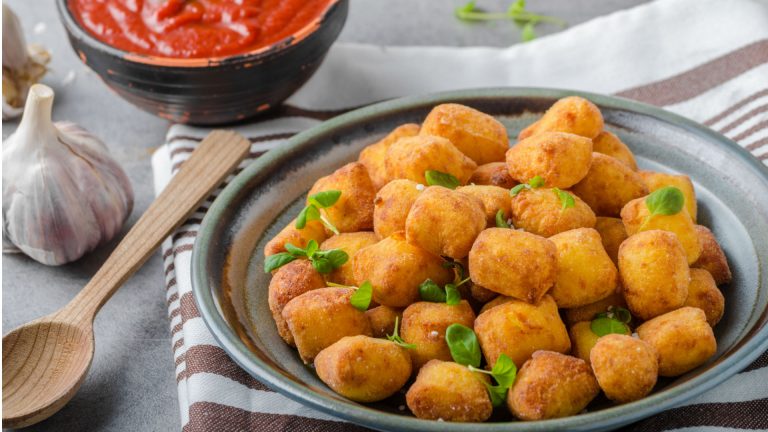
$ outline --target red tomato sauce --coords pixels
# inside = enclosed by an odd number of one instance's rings
[[[241,54],[270,45],[292,35],[309,24],[325,10],[333,0],[69,0],[69,7],[77,21],[96,38],[107,44],[129,52],[162,57],[181,58],[196,58],[219,57]]]

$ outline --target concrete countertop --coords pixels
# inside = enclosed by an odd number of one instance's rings
[[[104,307],[95,322],[96,351],[91,370],[79,392],[61,411],[46,421],[27,429],[37,431],[82,431],[99,430],[172,431],[180,428],[174,372],[160,255],[156,254]],[[28,42],[41,43],[52,52],[51,70],[43,81],[55,90],[54,120],[74,121],[102,138],[129,175],[135,192],[135,208],[126,226],[132,225],[154,198],[150,160],[151,153],[163,142],[169,123],[135,108],[115,95],[79,61],[69,45],[53,0],[5,0],[22,20]],[[453,18],[453,7],[463,4],[465,0],[352,0],[348,20],[339,41],[390,45],[505,46],[519,42],[519,29],[510,23],[468,24]],[[116,244],[112,242],[74,263],[59,267],[46,267],[20,255],[4,255],[2,259],[2,334],[23,323],[52,312],[66,304],[90,278]],[[645,0],[529,0],[530,10],[559,17],[574,25],[595,17],[640,4]],[[512,0],[480,0],[478,5],[495,11],[505,10]],[[5,122],[2,127],[3,140],[15,130],[17,122]],[[561,30],[552,26],[541,26],[536,29],[540,36]]]

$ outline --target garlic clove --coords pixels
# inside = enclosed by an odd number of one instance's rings
[[[47,65],[50,60],[50,53],[38,45],[27,46],[19,19],[7,5],[3,4],[2,43],[3,50],[2,61],[3,65],[2,86],[3,101],[2,108],[2,118],[5,120],[17,117],[22,113],[27,93],[31,85],[39,81],[47,71]]]
[[[77,125],[67,122],[52,123],[51,116],[54,93],[49,87],[37,84],[30,88],[23,116],[17,131],[3,143],[3,236],[27,255],[44,264],[58,265],[73,261],[117,235],[133,207],[133,193],[129,180],[120,166],[112,159],[101,141]]]

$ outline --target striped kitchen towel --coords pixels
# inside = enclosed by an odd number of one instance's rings
[[[335,45],[317,74],[281,108],[257,122],[235,128],[253,142],[250,161],[299,132],[352,108],[395,97],[464,88],[503,86],[531,86],[568,88],[622,96],[663,107],[698,121],[730,137],[768,164],[768,2],[755,0],[662,0],[602,17],[552,36],[508,48],[390,47],[344,44]],[[191,293],[190,262],[192,245],[208,203],[162,245],[168,304],[182,423],[186,431],[339,431],[364,430],[303,406],[270,390],[234,364],[217,344],[200,317]],[[635,431],[768,429],[768,353],[764,353],[756,362],[715,389],[682,405],[626,428]],[[152,158],[158,193],[208,130],[176,125],[169,130],[166,143]]]

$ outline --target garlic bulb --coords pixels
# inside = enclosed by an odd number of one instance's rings
[[[43,48],[38,45],[27,46],[19,20],[10,8],[3,4],[2,41],[3,54],[2,59],[3,68],[2,79],[2,92],[3,96],[2,117],[5,120],[17,117],[22,113],[27,93],[30,87],[41,79],[47,70],[46,65],[50,59],[50,54]]]
[[[83,129],[70,122],[52,122],[51,115],[54,93],[49,87],[36,83],[30,88],[23,116],[18,128],[3,144],[2,163],[3,233],[7,240],[33,259],[48,265],[59,265],[76,260],[99,245],[113,238],[121,229],[133,206],[133,193],[129,180],[121,168],[109,155],[103,143]]]

